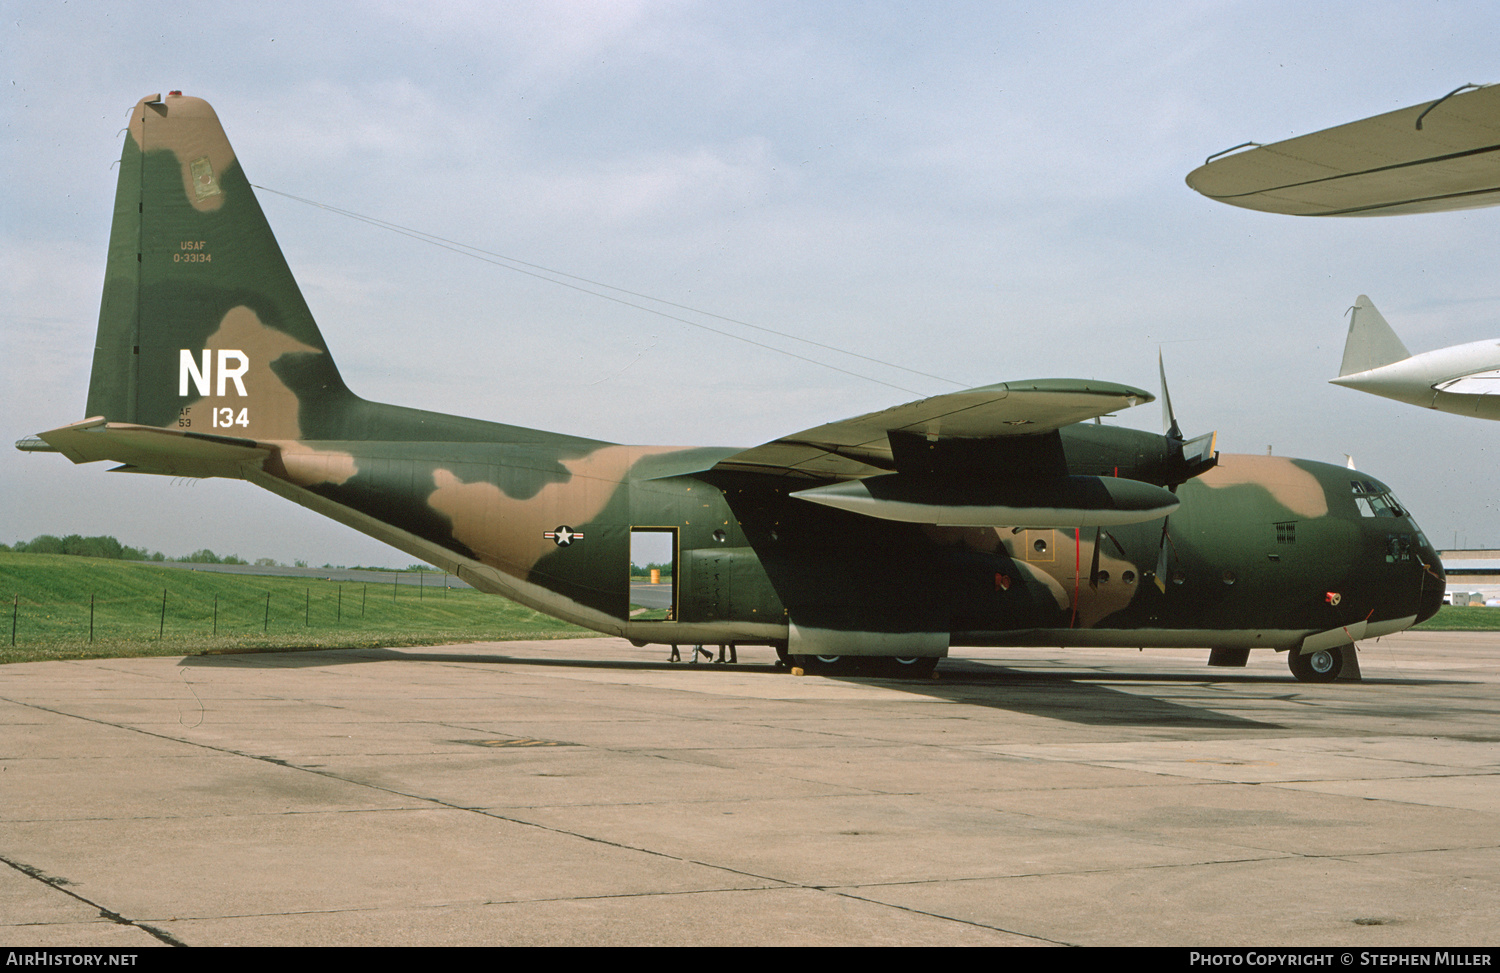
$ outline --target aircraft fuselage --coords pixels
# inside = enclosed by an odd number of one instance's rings
[[[1397,630],[1435,613],[1444,589],[1438,557],[1409,516],[1393,502],[1375,511],[1356,504],[1364,494],[1389,495],[1384,485],[1347,468],[1279,457],[1229,455],[1213,470],[1181,485],[1165,541],[1161,519],[1099,530],[932,526],[876,520],[790,497],[809,481],[711,470],[731,449],[635,447],[566,439],[564,446],[533,443],[304,441],[249,479],[456,572],[474,585],[585,626],[642,643],[771,644],[846,654],[942,655],[950,644],[1159,645],[1290,648],[1306,636],[1353,626],[1371,635]],[[670,617],[643,617],[630,601],[631,536],[635,530],[669,534],[674,555]],[[1083,426],[1081,435],[1064,435],[1071,469],[1086,470],[1151,448],[1160,438],[1113,427]],[[1154,576],[1165,543],[1165,577]]]

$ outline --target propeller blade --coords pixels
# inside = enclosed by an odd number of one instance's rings
[[[1207,433],[1188,440],[1184,438],[1172,407],[1165,372],[1163,355],[1159,349],[1158,359],[1163,409],[1163,425],[1166,439],[1180,451],[1181,466],[1167,477],[1176,481],[1165,485],[1175,494],[1176,485],[1200,475],[1215,466],[1217,461],[1216,444],[1216,433]],[[1175,466],[1176,461],[1169,452],[1169,462]]]
[[[1162,395],[1163,419],[1163,431],[1169,437],[1179,441],[1183,438],[1172,407],[1165,372],[1163,355],[1159,348],[1159,372]]]

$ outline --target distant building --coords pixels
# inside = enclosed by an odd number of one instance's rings
[[[1439,552],[1447,578],[1447,593],[1445,603],[1460,605],[1488,604],[1500,606],[1500,549],[1456,549]]]

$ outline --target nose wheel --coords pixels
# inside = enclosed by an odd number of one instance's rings
[[[1352,651],[1352,647],[1327,649],[1306,654],[1294,649],[1289,654],[1288,662],[1291,672],[1298,681],[1320,683],[1332,682],[1337,679],[1344,669],[1346,651]]]

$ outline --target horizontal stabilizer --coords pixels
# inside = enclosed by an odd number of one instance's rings
[[[106,422],[103,418],[96,417],[39,434],[39,438],[75,463],[109,460],[132,467],[132,471],[191,477],[224,476],[237,477],[245,465],[257,467],[271,454],[272,447],[243,439],[210,435],[125,423]]]
[[[1166,489],[1138,481],[1111,477],[1073,476],[995,483],[945,482],[931,478],[892,474],[836,483],[791,493],[793,497],[878,519],[945,526],[1076,527],[1109,526],[1148,521],[1168,515],[1180,505],[1176,496]]]
[[[1350,323],[1340,371],[1340,377],[1367,371],[1407,359],[1410,353],[1366,295],[1359,295],[1350,313]]]

